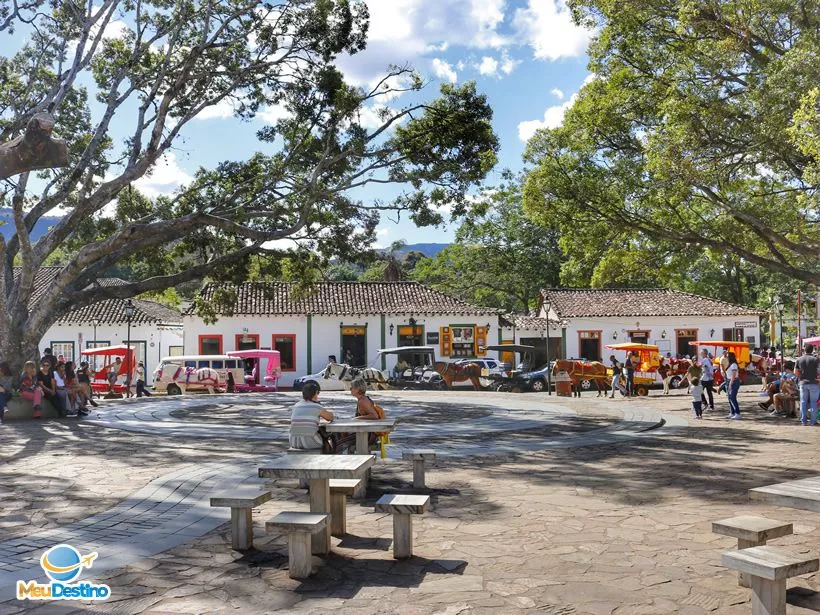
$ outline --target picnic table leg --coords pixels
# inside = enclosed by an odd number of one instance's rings
[[[319,513],[331,514],[329,484],[329,479],[311,479],[310,486],[310,512]],[[313,534],[311,539],[312,547],[312,553],[318,555],[327,555],[330,550],[330,530],[331,524],[329,519],[325,529]]]
[[[356,454],[363,455],[369,455],[370,453],[368,443],[369,432],[356,432]],[[363,497],[366,495],[367,487],[370,481],[371,475],[371,470],[368,468],[365,472],[359,484],[354,491],[354,495],[353,497],[358,499]]]

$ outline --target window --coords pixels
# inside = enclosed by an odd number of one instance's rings
[[[64,361],[75,361],[74,356],[74,341],[70,342],[52,341],[50,345],[53,355],[60,360],[60,356],[62,355]]]
[[[225,361],[225,367],[228,369],[233,369],[237,367],[236,362],[236,360],[229,360]]]
[[[184,354],[184,347],[182,346],[169,346],[168,349],[169,356],[180,356]]]
[[[259,334],[254,334],[245,333],[240,335],[235,335],[235,350],[251,350],[259,348]]]
[[[199,360],[197,366],[199,368],[209,368],[210,366],[210,361],[208,360]]]
[[[211,363],[210,367],[214,369],[223,369],[224,365],[224,361],[220,360],[212,360]]]
[[[475,340],[475,326],[471,324],[469,325],[450,325],[452,344],[452,349],[451,356],[456,357],[476,357]]]
[[[742,328],[724,328],[723,333],[722,340],[727,341],[743,341],[744,337]]]
[[[628,335],[632,343],[643,344],[647,344],[650,336],[650,332],[645,330],[641,330],[639,331],[628,331]]]
[[[297,336],[290,334],[273,334],[273,349],[280,353],[281,367],[282,371],[296,371],[295,342]]]
[[[196,361],[192,360],[187,360],[184,362],[184,366],[187,368],[188,367],[195,368],[196,366]]]
[[[222,335],[199,335],[199,354],[204,355],[218,355],[222,354]]]

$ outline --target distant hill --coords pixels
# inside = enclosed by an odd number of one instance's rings
[[[7,241],[16,234],[16,230],[13,217],[13,212],[11,208],[0,208],[0,221],[3,221],[0,225],[0,232]],[[61,216],[43,216],[35,225],[31,234],[31,241],[35,242],[48,231],[49,228],[55,225],[61,220]]]
[[[446,243],[418,243],[414,244],[409,244],[397,253],[403,255],[411,251],[415,251],[423,253],[426,257],[433,257],[451,244]]]

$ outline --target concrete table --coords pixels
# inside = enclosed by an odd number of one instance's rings
[[[820,476],[807,478],[750,489],[749,494],[750,499],[762,501],[778,506],[788,507],[816,512],[820,512]]]
[[[291,478],[308,479],[310,483],[310,512],[331,514],[329,479],[343,479],[362,478],[375,461],[372,455],[283,455],[275,460],[268,466],[257,470],[260,478]],[[331,523],[327,523],[325,528],[312,535],[312,554],[327,555],[330,550],[330,531]]]
[[[370,433],[392,432],[395,428],[395,419],[372,420],[352,419],[347,420],[336,420],[329,422],[323,424],[327,432],[332,433],[355,433],[356,437],[356,455],[370,455],[368,440]],[[371,476],[370,470],[364,475],[359,487],[355,489],[354,497],[360,498],[365,495]]]
[[[368,437],[370,433],[392,432],[395,427],[396,419],[370,420],[336,420],[322,424],[328,433],[356,433],[356,455],[369,455]]]

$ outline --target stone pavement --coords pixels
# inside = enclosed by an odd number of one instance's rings
[[[430,512],[416,521],[416,558],[399,564],[390,554],[391,518],[373,512],[372,504],[380,492],[409,488],[410,467],[399,462],[378,463],[368,499],[348,506],[350,536],[338,542],[314,578],[300,583],[286,577],[286,538],[264,533],[264,521],[282,509],[305,509],[308,496],[293,483],[280,481],[273,500],[255,512],[256,550],[243,554],[231,550],[227,524],[177,543],[166,533],[167,550],[106,571],[104,560],[117,557],[116,546],[100,547],[99,565],[84,575],[112,586],[113,601],[98,605],[42,605],[31,612],[204,613],[332,612],[343,608],[345,613],[750,613],[748,590],[737,588],[735,575],[719,566],[719,553],[733,547],[733,539],[710,534],[710,521],[740,513],[761,514],[795,523],[795,535],[775,541],[796,550],[817,553],[820,548],[816,514],[749,503],[745,493],[749,487],[818,474],[820,429],[804,428],[749,412],[743,422],[724,421],[722,411],[686,427],[688,400],[682,395],[635,400],[559,399],[531,395],[439,394],[431,398],[414,391],[407,403],[428,403],[458,417],[461,401],[448,407],[449,400],[471,399],[476,406],[486,404],[555,407],[561,420],[520,431],[520,440],[574,436],[582,444],[588,431],[618,428],[611,421],[627,410],[651,416],[661,412],[679,426],[650,431],[651,436],[612,438],[594,445],[566,447],[514,455],[492,449],[499,434],[476,434],[475,442],[486,442],[483,456],[449,456],[427,473],[433,502]],[[225,473],[242,480],[247,470],[284,447],[279,441],[159,436],[67,421],[0,426],[0,480],[9,497],[0,498],[0,539],[3,544],[98,516],[154,481],[169,493],[206,477],[217,480]],[[791,581],[789,614],[819,611],[816,574]],[[748,389],[740,395],[744,411],[751,411],[758,398]],[[22,605],[10,600],[0,604],[0,613],[16,613]],[[130,518],[152,524],[151,514]],[[144,535],[149,541],[156,528],[147,526]],[[167,480],[176,471],[178,484]]]

